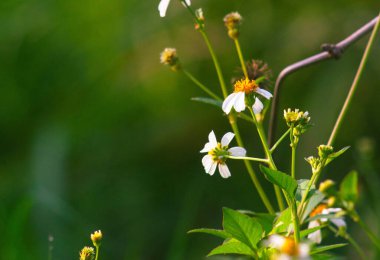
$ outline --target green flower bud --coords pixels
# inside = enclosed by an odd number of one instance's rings
[[[95,252],[94,248],[90,247],[85,247],[80,251],[79,256],[80,254],[80,260],[93,260],[95,257]]]

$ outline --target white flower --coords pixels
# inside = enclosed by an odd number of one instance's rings
[[[227,178],[231,176],[230,172],[225,162],[227,160],[227,156],[246,156],[246,149],[239,147],[233,147],[228,149],[228,146],[234,136],[234,134],[230,132],[226,133],[222,138],[221,143],[217,142],[216,137],[213,131],[210,131],[208,138],[209,142],[205,144],[204,148],[199,152],[204,153],[209,153],[202,158],[202,163],[206,172],[211,175],[214,174],[217,166],[222,177]]]
[[[314,220],[309,222],[308,229],[320,226],[321,224],[326,222],[329,221],[339,228],[342,227],[346,227],[346,223],[343,217],[336,217],[332,218],[320,218],[320,220]],[[318,244],[321,243],[322,239],[321,230],[318,230],[308,235],[308,239]],[[343,210],[340,208],[324,208],[321,212],[320,214],[314,214],[317,215],[329,215],[329,214],[341,212]]]
[[[161,0],[158,6],[158,9],[161,17],[165,17],[168,6],[170,2],[170,0]],[[191,5],[191,1],[189,0],[185,0],[187,5],[189,6]]]
[[[293,238],[281,236],[279,235],[271,235],[267,241],[265,243],[267,247],[271,247],[276,249],[280,252],[279,253],[275,259],[286,260],[296,259],[300,259],[305,260],[310,259],[309,256],[310,248],[309,244],[305,243],[299,243],[297,246]]]
[[[269,100],[272,96],[272,94],[265,90],[260,88],[254,80],[244,79],[245,80],[240,80],[235,83],[234,88],[234,92],[228,96],[224,101],[222,107],[223,110],[227,115],[231,110],[233,106],[237,113],[238,112],[244,111],[246,106],[245,101],[246,95],[251,95],[249,94],[255,93],[259,94],[265,98]],[[262,102],[255,96],[255,101],[252,107],[255,114],[260,113],[264,107]]]

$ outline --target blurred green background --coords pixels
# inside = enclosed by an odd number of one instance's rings
[[[183,65],[205,84],[215,91],[219,91],[217,78],[206,47],[198,33],[194,30],[191,18],[183,7],[173,0],[164,19],[159,17],[157,9],[158,1],[116,0],[61,0],[1,0],[0,6],[0,259],[47,259],[50,250],[54,259],[77,259],[79,250],[90,243],[89,234],[99,228],[105,233],[100,259],[203,259],[209,250],[220,242],[217,238],[185,234],[189,229],[200,227],[220,228],[222,207],[265,211],[241,163],[234,161],[229,164],[233,176],[225,181],[217,174],[211,177],[204,173],[199,152],[207,140],[208,133],[214,128],[218,139],[230,128],[222,111],[207,105],[190,101],[190,97],[205,96],[186,77],[159,64],[159,53],[166,47],[176,47]],[[244,18],[240,38],[245,58],[263,59],[271,65],[275,76],[287,65],[319,51],[321,43],[339,41],[376,16],[380,6],[377,0],[300,1],[192,0],[193,6],[203,8],[206,18],[206,29],[220,59],[227,82],[233,76],[239,64],[233,44],[227,37],[222,21],[223,16],[230,11],[239,11]],[[328,168],[324,176],[338,180],[352,169],[357,169],[361,177],[361,213],[374,231],[378,231],[379,203],[376,199],[379,187],[380,122],[379,111],[380,40],[377,39],[355,98],[336,142],[336,147],[353,146],[348,152]],[[297,107],[309,111],[315,125],[301,141],[297,162],[300,177],[309,178],[310,170],[303,157],[316,153],[315,146],[326,142],[357,68],[366,43],[364,39],[349,48],[340,61],[329,61],[303,70],[287,78],[283,86],[280,108]],[[240,123],[249,154],[258,155],[262,154],[254,129],[246,122]],[[275,157],[282,171],[289,169],[287,145],[282,145]],[[348,229],[371,254],[371,247],[363,234],[353,223]],[[272,187],[260,176],[261,180],[273,199]],[[340,252],[356,258],[350,247]],[[280,122],[278,135],[285,127]],[[55,239],[49,243],[49,235]]]

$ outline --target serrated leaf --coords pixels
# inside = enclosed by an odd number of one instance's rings
[[[347,174],[341,183],[340,188],[340,192],[341,198],[345,201],[354,202],[354,204],[357,200],[358,196],[358,173],[355,171],[351,171],[351,172]]]
[[[326,160],[325,165],[327,165],[333,160],[341,155],[350,148],[350,146],[346,146],[348,147],[345,147],[338,151],[334,153],[330,154]]]
[[[205,228],[201,228],[199,229],[194,229],[187,232],[190,233],[203,233],[212,235],[225,239],[233,237],[230,234],[223,230],[211,229]]]
[[[211,98],[203,97],[194,97],[190,99],[193,101],[195,101],[207,104],[213,105],[219,108],[223,107],[222,106],[222,101],[216,100]]]
[[[273,234],[282,233],[288,232],[289,227],[292,221],[291,216],[291,210],[292,209],[288,208],[283,211],[280,214],[276,220],[273,225],[273,229],[271,233]]]
[[[236,239],[250,247],[251,249],[255,250],[257,244],[261,239],[263,235],[263,229],[257,220],[254,219],[237,211],[227,208],[223,208],[223,226],[225,231],[232,235],[232,237]]]
[[[285,191],[287,192],[289,196],[293,199],[298,185],[297,184],[296,180],[295,180],[287,174],[280,171],[274,170],[264,166],[260,165],[260,169],[267,179],[272,183],[277,185]]]
[[[347,243],[340,243],[342,244],[337,244],[325,246],[322,246],[314,248],[310,253],[310,255],[311,255],[319,253],[330,250],[342,247],[348,245]]]
[[[235,239],[230,239],[232,240],[227,241],[221,245],[213,249],[207,256],[210,256],[224,254],[237,254],[241,255],[254,256],[255,254],[248,246],[241,242]]]
[[[302,230],[300,233],[300,237],[302,238],[312,233],[325,227],[327,225],[321,225],[308,229]]]

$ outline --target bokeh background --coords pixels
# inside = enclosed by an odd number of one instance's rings
[[[208,134],[213,128],[219,138],[230,129],[224,114],[215,107],[190,101],[191,97],[205,96],[185,76],[159,64],[159,53],[166,47],[176,47],[183,65],[201,81],[215,91],[219,91],[217,78],[206,47],[186,11],[178,2],[173,0],[164,19],[159,17],[157,7],[159,1],[117,0],[28,0],[1,0],[0,6],[0,259],[47,259],[50,253],[53,259],[77,259],[79,250],[90,243],[89,234],[99,228],[105,233],[100,259],[203,259],[210,249],[218,245],[219,239],[200,234],[185,234],[190,229],[200,227],[220,228],[222,207],[265,211],[241,163],[236,161],[229,163],[233,176],[225,181],[217,174],[211,177],[204,173],[199,152],[207,140]],[[378,0],[299,1],[193,0],[193,7],[204,9],[207,31],[219,57],[227,82],[234,76],[239,64],[233,44],[228,38],[222,22],[223,15],[231,11],[239,11],[244,17],[240,39],[246,59],[262,59],[269,63],[275,76],[288,64],[318,52],[322,43],[339,41],[376,16],[380,8]],[[360,172],[361,194],[359,210],[374,231],[378,234],[380,206],[378,199],[380,161],[379,157],[380,127],[379,107],[380,43],[377,39],[358,90],[336,142],[337,148],[349,145],[353,147],[329,167],[324,176],[338,181],[353,168]],[[328,61],[300,71],[286,79],[281,96],[280,108],[297,107],[309,111],[315,125],[301,141],[297,162],[300,177],[307,178],[311,172],[303,157],[315,154],[317,145],[326,142],[357,68],[366,43],[367,36],[348,49],[340,61]],[[241,122],[240,126],[250,154],[262,155],[255,130],[247,122]],[[352,223],[348,230],[370,254],[372,249],[363,233]],[[288,171],[288,146],[283,144],[275,156],[281,169]],[[273,199],[272,187],[260,175],[260,179]],[[340,253],[355,259],[355,253],[348,247]],[[280,121],[278,134],[286,128]]]

